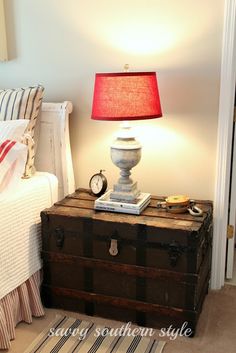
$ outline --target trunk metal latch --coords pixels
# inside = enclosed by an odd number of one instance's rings
[[[111,256],[117,256],[119,251],[118,250],[118,240],[116,239],[111,239],[110,248],[109,247],[109,252]]]

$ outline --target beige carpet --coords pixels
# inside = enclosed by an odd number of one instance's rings
[[[173,341],[166,338],[167,343],[162,353],[236,353],[236,286],[226,285],[222,290],[215,292],[211,291],[206,298],[201,316],[198,324],[196,336],[193,339],[180,337]],[[17,335],[16,340],[12,342],[12,346],[8,353],[23,353],[28,346],[45,327],[54,319],[56,314],[60,313],[79,318],[83,320],[91,320],[98,324],[105,324],[111,327],[120,327],[121,323],[110,320],[99,318],[90,318],[84,315],[52,309],[46,309],[46,318],[34,319],[33,324],[29,325],[23,323],[19,324],[16,331]],[[160,339],[158,330],[153,338]]]

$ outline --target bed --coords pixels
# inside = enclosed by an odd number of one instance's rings
[[[68,119],[73,105],[69,102],[62,103],[43,103],[38,128],[39,132],[35,162],[37,172],[30,179],[22,179],[16,192],[9,192],[6,198],[0,201],[0,318],[0,349],[9,349],[11,340],[15,338],[15,327],[21,320],[31,324],[33,316],[39,317],[45,315],[40,298],[39,288],[41,280],[41,262],[40,255],[41,243],[40,220],[40,211],[50,206],[59,199],[74,191],[74,177],[71,156]]]

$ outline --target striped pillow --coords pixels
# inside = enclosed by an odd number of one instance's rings
[[[24,175],[26,178],[32,175],[34,171],[34,143],[31,141],[34,139],[34,133],[36,122],[39,112],[40,106],[41,106],[44,89],[42,86],[38,85],[38,86],[24,88],[10,89],[0,90],[0,120],[10,120],[25,119],[29,120],[29,122],[27,130],[29,138],[28,141],[32,142],[28,146],[28,155]]]

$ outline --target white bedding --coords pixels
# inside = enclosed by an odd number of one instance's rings
[[[34,273],[41,268],[40,250],[41,246],[40,211],[50,206],[57,201],[58,193],[58,183],[57,179],[54,175],[47,173],[41,173],[37,172],[31,179],[22,179],[19,186],[18,190],[14,192],[9,192],[6,199],[0,201],[0,299],[24,282]]]

